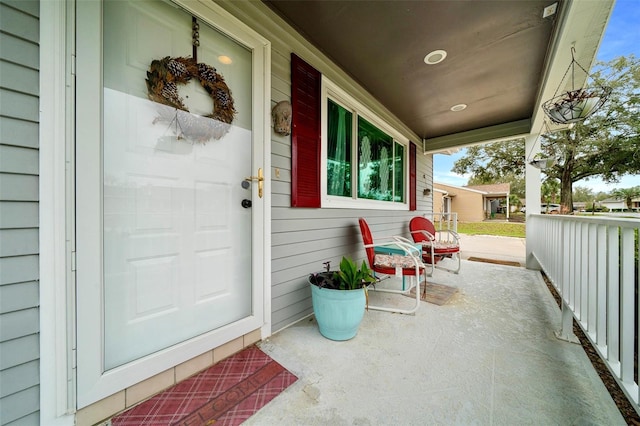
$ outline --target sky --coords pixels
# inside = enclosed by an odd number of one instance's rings
[[[640,0],[617,0],[616,2],[597,55],[597,61],[608,61],[620,56],[625,56],[633,53],[636,57],[640,57]],[[465,155],[464,149],[452,155],[434,154],[434,181],[457,186],[462,186],[466,184],[469,177],[456,174],[451,171],[454,162]],[[640,175],[628,176],[622,178],[618,184],[606,184],[601,179],[593,178],[574,183],[574,188],[577,186],[589,188],[596,192],[609,192],[617,188],[627,188],[640,185]]]

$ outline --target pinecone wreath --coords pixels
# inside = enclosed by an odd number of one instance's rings
[[[165,57],[158,60],[153,60],[147,73],[146,83],[150,100],[183,112],[173,111],[163,107],[157,120],[168,122],[172,125],[175,120],[176,132],[179,139],[186,138],[203,144],[211,139],[220,139],[228,132],[235,117],[236,112],[231,92],[223,78],[212,66],[202,63],[196,63],[192,58],[182,57]],[[192,78],[197,78],[213,101],[213,109],[212,114],[202,117],[189,112],[178,92],[178,85],[188,83]]]

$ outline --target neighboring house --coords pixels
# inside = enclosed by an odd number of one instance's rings
[[[473,186],[465,186],[461,187],[434,182],[434,212],[439,212],[446,213],[453,212],[457,213],[458,221],[465,222],[475,222],[484,220],[499,212],[505,213],[507,218],[509,217],[509,207],[508,203],[510,190],[510,184],[477,185]],[[504,212],[500,207],[504,205]]]
[[[432,189],[432,152],[507,137],[524,137],[530,153],[543,123],[540,101],[551,98],[562,81],[575,43],[586,64],[593,60],[613,2],[559,1],[557,16],[542,13],[549,1],[514,2],[413,2],[412,9],[446,8],[411,14],[389,2],[374,2],[386,8],[371,38],[352,14],[340,29],[330,27],[339,16],[329,12],[321,33],[342,38],[328,46],[347,52],[340,64],[306,39],[319,16],[302,7],[302,19],[311,19],[302,35],[262,1],[38,1],[0,0],[0,424],[86,425],[97,423],[245,347],[312,314],[308,274],[344,257],[365,258],[356,219],[367,216],[375,233],[407,235],[409,218],[434,211]],[[443,11],[455,19],[432,33],[466,48],[458,57],[472,62],[447,62],[449,68],[426,68],[423,49],[441,49],[440,43],[411,30],[432,30],[422,19],[409,25],[405,19],[439,17]],[[408,58],[388,61],[363,49],[393,41],[396,47],[411,47],[426,42]],[[274,131],[270,109],[283,100],[293,105],[293,131]],[[379,93],[398,93],[400,83],[422,77],[402,101],[381,103]],[[479,104],[454,117],[465,107],[440,104],[466,99],[449,96],[459,88]],[[498,195],[466,188],[482,200],[474,212],[481,214]],[[445,100],[425,89],[442,87],[441,77],[452,78]],[[352,7],[360,2],[314,2],[315,8]],[[472,29],[459,20],[476,18],[473,7],[488,8]],[[179,109],[179,96],[188,97],[193,115]],[[527,169],[529,181],[539,184],[539,171]],[[200,67],[181,60],[197,52]],[[516,81],[492,80],[497,71]],[[529,205],[540,195],[528,188]],[[390,12],[402,13],[403,19],[386,19]],[[465,31],[448,32],[455,23]],[[483,77],[466,76],[471,68]],[[380,70],[396,63],[404,68]],[[417,125],[419,115],[431,122]],[[575,21],[591,22],[587,29]],[[216,123],[201,116],[217,116]],[[362,82],[373,73],[365,89]]]
[[[612,212],[618,211],[622,211],[629,210],[625,200],[616,199],[610,198],[611,199],[606,199],[598,203],[600,206],[608,208]],[[631,211],[640,211],[640,198],[633,198],[632,200]]]
[[[586,210],[588,208],[592,207],[593,203],[581,202],[573,202],[573,210],[575,211],[582,212]]]

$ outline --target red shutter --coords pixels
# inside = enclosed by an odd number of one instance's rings
[[[316,70],[293,53],[291,57],[292,103],[292,164],[291,203],[292,207],[320,207],[321,122],[321,106],[320,102],[321,74]]]
[[[416,145],[410,142],[409,159],[409,173],[410,177],[409,186],[409,208],[411,212],[417,210],[417,196],[416,192],[417,188],[416,165],[417,160],[416,157]]]

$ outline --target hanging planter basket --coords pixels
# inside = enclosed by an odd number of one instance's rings
[[[557,163],[559,159],[555,156],[545,156],[541,153],[537,153],[528,163],[530,165],[538,169],[543,170],[553,167]]]
[[[598,87],[594,88],[579,89],[566,92],[543,103],[542,108],[553,123],[560,124],[569,124],[585,120],[600,108],[607,100],[611,92],[611,87]]]
[[[585,81],[589,79],[589,74],[586,69],[579,64],[575,59],[575,48],[572,46],[571,51],[572,60],[563,77],[553,97],[542,104],[542,109],[552,122],[561,125],[565,125],[582,121],[589,117],[604,105],[612,91],[611,87],[597,85],[593,87],[575,88],[575,70],[576,65],[585,73]],[[571,72],[571,90],[567,91],[560,95],[556,96],[558,92],[569,72]]]
[[[551,167],[556,164],[556,159],[554,158],[541,158],[539,159],[535,159],[529,162],[530,165],[538,169],[542,170],[547,169]]]

